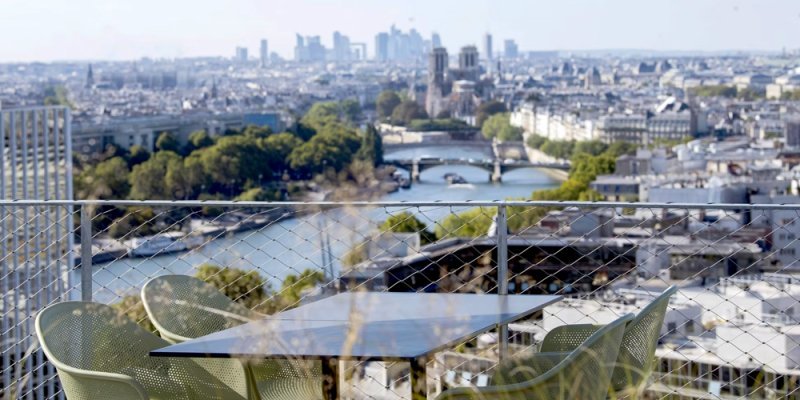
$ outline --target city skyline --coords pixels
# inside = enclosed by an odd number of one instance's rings
[[[236,46],[248,47],[250,56],[257,55],[261,38],[269,39],[271,50],[288,59],[292,58],[295,34],[320,35],[325,46],[332,47],[332,33],[337,30],[349,36],[353,42],[367,43],[369,57],[374,56],[374,35],[387,30],[393,24],[404,31],[414,27],[428,40],[434,31],[440,34],[444,45],[452,51],[464,45],[480,45],[484,34],[491,31],[496,45],[507,39],[515,39],[521,51],[538,50],[584,51],[618,49],[665,51],[775,51],[800,48],[800,4],[787,0],[777,0],[765,4],[752,0],[709,0],[698,3],[687,0],[646,4],[633,0],[622,0],[611,3],[576,0],[556,4],[504,3],[502,7],[486,0],[468,3],[447,0],[433,3],[414,0],[399,5],[357,0],[336,3],[320,0],[308,0],[284,4],[239,0],[223,4],[206,0],[194,2],[178,1],[168,3],[145,0],[133,4],[79,0],[64,4],[53,1],[31,2],[9,0],[0,19],[0,35],[10,38],[0,56],[0,62],[75,60],[126,60],[144,57],[171,58],[202,56],[230,56]]]

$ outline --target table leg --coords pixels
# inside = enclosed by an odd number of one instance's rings
[[[339,367],[338,359],[334,358],[324,358],[321,360],[323,380],[322,381],[323,397],[328,400],[339,400],[339,392],[338,388],[339,382]]]
[[[412,395],[411,400],[427,400],[427,373],[426,369],[427,361],[423,356],[419,358],[410,361],[410,383]]]

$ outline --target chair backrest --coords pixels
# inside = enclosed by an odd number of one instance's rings
[[[47,307],[37,315],[35,327],[42,350],[57,370],[64,390],[68,398],[83,399],[97,397],[87,393],[111,393],[114,381],[107,380],[109,376],[128,376],[134,383],[141,398],[171,390],[173,398],[179,394],[185,398],[245,399],[248,392],[247,381],[243,371],[221,371],[225,375],[237,374],[236,378],[214,375],[191,360],[149,357],[149,352],[169,345],[169,343],[147,331],[125,316],[107,305],[87,302],[62,302]]]
[[[499,386],[493,386],[482,388],[456,388],[443,392],[439,399],[496,399],[511,400],[535,398],[598,400],[604,400],[607,396],[614,365],[619,352],[626,325],[634,318],[633,314],[628,314],[599,329],[562,360],[552,368],[541,374],[533,367],[524,363],[517,365],[508,373],[516,383]]]
[[[655,359],[655,352],[671,296],[677,291],[677,287],[671,286],[664,291],[649,304],[640,311],[626,329],[612,380],[612,390],[619,392],[632,388],[640,388],[645,384],[653,369],[653,363]]]
[[[57,368],[64,367],[93,371],[118,373],[124,369],[141,363],[142,358],[146,358],[148,351],[164,347],[168,343],[144,330],[131,320],[107,305],[84,302],[61,302],[45,308],[37,315],[36,330],[40,344],[49,361],[53,363]]]
[[[163,338],[171,342],[175,343],[202,336],[240,325],[263,316],[231,300],[212,285],[194,277],[183,275],[167,275],[151,279],[142,287],[141,295],[147,314]]]
[[[617,359],[626,327],[634,318],[633,314],[628,314],[607,325],[593,334],[581,345],[554,368],[555,372],[560,378],[559,386],[568,388],[569,398],[573,399],[604,400],[607,395],[614,369],[613,368]]]

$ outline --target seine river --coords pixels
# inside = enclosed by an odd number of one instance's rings
[[[330,210],[321,215],[317,214],[285,220],[260,230],[232,234],[218,239],[190,252],[172,254],[151,258],[124,258],[110,263],[94,266],[94,297],[96,301],[113,302],[121,295],[138,293],[134,288],[138,288],[151,277],[166,274],[186,274],[200,264],[207,263],[230,266],[248,270],[255,269],[277,289],[285,276],[299,273],[308,268],[332,270],[337,274],[340,267],[338,260],[354,243],[359,243],[373,231],[374,227],[392,213],[406,210],[414,213],[430,226],[455,210],[450,207],[419,207],[338,209]],[[505,173],[502,183],[490,183],[489,172],[476,167],[464,166],[438,166],[422,172],[420,182],[413,184],[411,188],[386,195],[382,201],[433,201],[497,200],[528,197],[533,191],[555,187],[559,181],[540,169],[521,169]],[[486,154],[474,148],[427,148],[399,151],[388,154],[384,158],[407,159],[424,156],[450,158],[487,158]],[[455,172],[467,180],[468,184],[448,185],[443,178],[444,173]],[[329,254],[334,262],[325,264],[322,258]],[[79,282],[79,271],[75,271],[74,282]]]

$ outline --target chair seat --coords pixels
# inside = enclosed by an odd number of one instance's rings
[[[257,380],[257,386],[261,400],[323,400],[321,380],[312,378],[279,378],[281,379]]]
[[[490,381],[494,385],[507,385],[523,381],[542,374],[550,370],[566,358],[572,352],[548,352],[546,353],[538,353],[525,357],[520,357],[514,358],[498,366]]]

